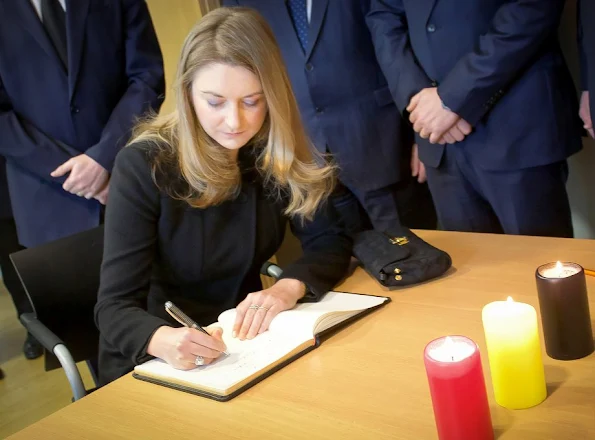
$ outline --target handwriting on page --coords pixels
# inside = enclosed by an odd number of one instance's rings
[[[211,364],[198,368],[204,371],[208,370],[217,369],[220,375],[224,373],[224,369],[231,373],[236,370],[242,369],[249,369],[259,364],[258,360],[266,356],[271,349],[277,338],[269,332],[259,335],[257,339],[241,341],[235,338],[231,338],[225,341],[228,349],[228,355],[219,358]]]
[[[136,367],[136,371],[149,377],[170,379],[173,383],[184,384],[208,391],[223,394],[244,384],[271,368],[272,365],[282,361],[313,342],[313,335],[328,328],[362,310],[379,305],[387,299],[385,298],[336,292],[328,292],[318,303],[305,303],[297,305],[294,309],[279,313],[272,322],[270,329],[251,340],[241,341],[231,336],[236,313],[234,309],[225,311],[219,315],[218,325],[223,329],[223,338],[229,354],[225,355],[209,365],[199,367],[188,371],[176,370],[163,361],[156,359]]]
[[[217,389],[226,389],[243,380],[257,373],[272,363],[285,356],[304,341],[292,338],[285,334],[277,334],[269,332],[265,332],[251,340],[241,341],[235,338],[225,338],[229,355],[220,358],[209,365],[198,367],[190,372],[193,376],[191,380],[198,384],[204,384]]]
[[[164,377],[176,381],[208,390],[214,390],[221,393],[237,384],[254,376],[271,364],[284,357],[305,341],[295,336],[266,332],[251,340],[240,341],[239,339],[224,336],[224,340],[227,346],[228,355],[224,355],[209,365],[198,367],[191,370],[178,370],[172,367],[162,360],[154,359],[135,368],[137,372],[153,377]]]

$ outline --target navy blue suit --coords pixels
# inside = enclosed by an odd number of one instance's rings
[[[595,117],[595,25],[595,2],[592,0],[579,0],[579,24],[578,28],[579,32],[579,47],[581,59],[581,80],[582,90],[589,91],[590,98],[591,118]]]
[[[377,55],[398,106],[403,112],[412,97],[423,88],[437,86],[443,104],[474,126],[473,132],[463,141],[451,146],[433,145],[419,138],[421,159],[428,168],[428,178],[442,225],[447,229],[539,235],[572,236],[569,205],[565,187],[567,173],[566,158],[581,149],[576,93],[557,40],[557,29],[565,0],[373,0],[367,20],[375,42]]]
[[[365,17],[369,9],[370,0],[313,0],[306,51],[301,48],[286,2],[278,0],[223,0],[223,5],[251,7],[259,11],[271,26],[285,62],[305,126],[314,145],[322,152],[330,151],[340,167],[340,180],[362,203],[375,226],[383,230],[398,219],[397,209],[401,211],[401,219],[418,227],[433,228],[436,224],[435,214],[427,187],[408,189],[414,200],[396,199],[386,193],[400,192],[394,186],[411,187],[410,157],[413,140],[411,129],[401,116],[393,100],[385,78],[377,62],[370,33],[365,22]],[[335,204],[344,217],[344,210]]]
[[[66,192],[60,187],[66,178],[52,178],[49,173],[70,158],[85,153],[110,171],[116,154],[129,138],[131,128],[137,118],[148,110],[158,110],[164,94],[164,75],[161,53],[146,4],[141,0],[66,0],[66,14],[68,67],[66,71],[29,0],[0,0],[0,154],[6,158],[8,181],[20,243],[29,247],[94,227],[100,223],[101,205],[95,200],[88,200]]]

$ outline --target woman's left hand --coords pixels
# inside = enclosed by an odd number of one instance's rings
[[[236,319],[234,324],[232,336],[237,337],[241,340],[250,339],[267,330],[273,318],[282,311],[290,309],[294,307],[299,299],[305,295],[306,288],[302,282],[294,279],[281,279],[268,289],[251,293],[236,308]]]

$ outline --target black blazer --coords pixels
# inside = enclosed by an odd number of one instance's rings
[[[207,325],[217,321],[218,314],[237,305],[248,293],[262,289],[259,274],[260,266],[277,251],[283,239],[287,219],[283,214],[285,203],[269,196],[255,171],[250,169],[252,154],[248,145],[240,151],[243,174],[241,194],[235,199],[207,209],[195,209],[162,193],[153,182],[149,162],[155,148],[145,144],[138,144],[124,149],[118,154],[110,184],[110,193],[105,222],[105,246],[98,300],[95,310],[96,323],[100,331],[99,368],[100,383],[105,384],[130,371],[134,366],[149,359],[145,349],[154,332],[162,325],[180,326],[164,312],[164,302],[171,300],[201,325]],[[292,230],[301,241],[304,253],[302,257],[284,269],[283,277],[298,279],[309,287],[310,292],[305,300],[316,301],[346,274],[351,254],[351,241],[340,226],[331,207],[326,203],[311,222],[291,221]]]

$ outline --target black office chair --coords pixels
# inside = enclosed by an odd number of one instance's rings
[[[74,400],[78,400],[92,390],[85,390],[76,362],[86,361],[97,385],[97,361],[99,333],[95,325],[93,309],[97,299],[100,270],[103,254],[103,226],[48,243],[38,247],[23,250],[11,255],[11,259],[32,305],[34,313],[25,313],[20,316],[20,320],[30,333],[41,343],[45,350],[45,370],[49,371],[60,367],[64,369],[72,389]]]
[[[94,307],[96,303],[100,277],[100,269],[103,256],[103,226],[71,236],[38,247],[22,250],[10,256],[35,312],[20,315],[20,320],[30,333],[41,343],[45,350],[45,367],[46,371],[62,367],[69,381],[75,401],[83,397],[91,391],[85,389],[79,370],[75,362],[86,361],[97,385],[97,361],[99,334],[94,321]],[[283,271],[274,264],[267,262],[260,269],[261,274],[278,279]]]

